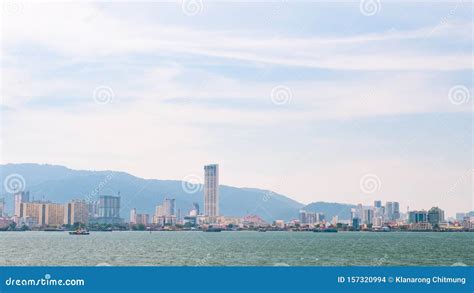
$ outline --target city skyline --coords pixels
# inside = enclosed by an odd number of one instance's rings
[[[198,15],[186,15],[179,3],[143,3],[128,6],[123,3],[33,3],[29,0],[19,12],[2,15],[2,93],[0,102],[2,163],[37,162],[65,165],[76,169],[123,170],[145,178],[182,179],[191,174],[200,174],[203,162],[218,162],[231,172],[221,174],[221,182],[233,186],[253,186],[287,195],[304,204],[317,200],[368,204],[377,197],[385,201],[394,197],[414,209],[428,204],[445,206],[451,214],[472,205],[472,10],[472,3],[385,3],[375,16],[367,17],[356,3],[244,3],[207,3]],[[361,178],[369,178],[375,188],[361,188]]]
[[[188,193],[189,192],[193,193],[197,191],[202,191],[203,197],[202,203],[204,208],[204,214],[211,214],[211,209],[214,214],[218,215],[219,205],[218,206],[219,198],[219,164],[209,164],[204,166],[204,171],[203,180],[198,179],[202,177],[194,174],[183,179],[191,181],[182,181],[181,186],[184,192]],[[322,202],[346,204],[370,206],[374,203],[381,202],[380,197],[376,195],[371,195],[369,199],[364,202],[350,201],[349,200],[341,202],[330,201],[326,201],[315,198],[314,201],[307,203],[300,203],[306,205],[317,202]],[[399,201],[395,201],[391,198],[385,201],[389,204],[393,202],[397,204],[396,210],[405,214],[407,214],[407,210],[426,210],[427,206],[434,207],[444,205],[426,203],[421,206],[411,207],[403,203],[400,205]],[[19,200],[19,196],[26,196],[29,202],[30,194],[28,189],[23,185],[22,187],[25,192],[18,193],[10,193],[13,199],[13,203],[14,207],[19,207],[15,203]],[[210,199],[206,209],[206,182],[211,185],[210,189],[218,191],[212,191],[214,194],[217,193],[217,197],[212,198],[216,202],[212,203]],[[465,208],[460,210],[450,211],[445,210],[448,216],[454,218],[457,213],[465,213],[474,209]],[[3,187],[13,182],[9,182],[9,176],[13,176],[12,181],[18,180],[17,176],[23,177],[20,174],[7,174],[3,183]],[[46,194],[40,194],[41,198],[33,201],[35,202],[48,202]],[[90,194],[85,196],[83,200],[90,201]],[[107,196],[118,196],[106,192],[106,193],[101,194]],[[283,195],[293,200],[297,200],[290,195]],[[15,209],[12,214],[15,215],[19,213],[19,211]],[[24,178],[20,178],[21,184],[25,184]],[[272,190],[267,190],[268,196],[271,196]],[[374,178],[368,178],[368,184],[373,184],[369,182]],[[108,170],[108,172],[124,172],[122,171],[116,171]],[[192,185],[201,185],[200,189]],[[0,195],[0,200],[6,197],[1,195]],[[208,170],[215,168],[211,172]],[[265,195],[263,195],[263,200],[265,200]],[[192,186],[187,186],[187,184],[191,184]],[[118,190],[118,195],[121,193]],[[206,168],[211,168],[207,170]],[[100,194],[98,193],[96,197]]]

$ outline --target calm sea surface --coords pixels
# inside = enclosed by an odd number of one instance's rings
[[[402,233],[398,232],[384,233],[356,232],[323,233],[303,232],[258,232],[243,231],[214,233],[191,232],[93,232],[88,236],[73,236],[65,232],[0,232],[0,266],[32,265],[89,266],[103,265],[122,266],[284,266],[303,266],[352,265],[375,266],[414,265],[474,265],[474,233],[444,233],[418,232]]]

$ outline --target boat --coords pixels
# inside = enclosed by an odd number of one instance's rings
[[[333,228],[327,228],[323,229],[314,229],[313,232],[322,232],[337,233],[338,231],[337,229]]]
[[[72,235],[88,235],[90,234],[87,230],[83,229],[78,229],[75,231],[70,231],[69,234]]]
[[[61,228],[46,228],[42,231],[49,232],[64,232],[65,230]]]
[[[213,227],[212,226],[208,227],[209,228],[203,230],[203,232],[221,232],[222,230],[222,229],[218,227]]]

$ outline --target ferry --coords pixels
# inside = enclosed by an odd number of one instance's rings
[[[83,229],[78,229],[75,231],[70,231],[69,234],[72,235],[88,235],[90,234],[87,230]]]
[[[314,229],[313,232],[324,232],[337,233],[338,231],[337,229],[333,228],[327,228],[323,229]]]
[[[218,227],[214,227],[210,226],[208,228],[203,230],[203,232],[221,232],[222,230],[222,229]]]

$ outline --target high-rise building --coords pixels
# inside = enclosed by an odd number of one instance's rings
[[[425,211],[409,211],[408,222],[412,224],[419,223],[425,223],[428,221],[427,212]]]
[[[78,223],[85,224],[89,223],[89,204],[84,200],[72,200],[66,204],[66,217],[65,224],[72,225],[74,225],[74,223]]]
[[[400,219],[400,213],[399,202],[393,202],[393,216],[392,220],[396,220]]]
[[[364,209],[364,215],[363,220],[364,224],[370,225],[368,224],[373,224],[373,220],[374,212],[371,208],[366,208],[368,209]]]
[[[209,222],[215,222],[217,217],[219,216],[219,166],[216,164],[212,164],[204,166],[205,173],[204,192],[204,215],[209,218]]]
[[[198,203],[194,202],[193,204],[193,208],[196,212],[197,215],[201,214],[200,213],[200,208]]]
[[[149,214],[136,214],[136,220],[135,224],[137,224],[148,225],[149,223]]]
[[[2,217],[6,216],[6,207],[5,200],[4,198],[0,198],[0,217]]]
[[[163,211],[165,216],[170,216],[175,215],[175,199],[167,198],[166,197],[163,203]]]
[[[18,217],[20,217],[22,222],[27,223],[27,225],[32,226],[39,226],[44,225],[45,221],[45,211],[44,204],[40,202],[22,202],[19,206],[19,213]]]
[[[137,216],[136,209],[134,208],[132,208],[130,214],[130,224],[136,224],[137,222]]]
[[[30,201],[29,196],[30,196],[29,191],[19,191],[21,192],[16,192],[14,195],[14,216],[19,217],[20,217],[20,209],[21,203]]]
[[[65,207],[63,204],[51,203],[45,203],[43,204],[44,208],[44,223],[42,224],[49,226],[62,226],[65,222]]]
[[[394,219],[393,215],[394,211],[394,206],[393,202],[386,202],[385,209],[385,218],[390,221]]]
[[[89,221],[89,204],[84,200],[73,200],[66,204],[65,219],[65,224],[72,225],[75,223],[87,224]]]
[[[359,230],[360,226],[360,219],[356,217],[352,219],[352,225],[353,229],[358,230]]]
[[[427,218],[429,223],[434,226],[434,225],[438,225],[439,223],[444,222],[444,211],[437,207],[433,207],[428,211]]]
[[[99,197],[98,214],[97,222],[102,223],[106,223],[110,224],[123,222],[120,216],[120,196],[103,195]]]
[[[382,201],[378,200],[375,200],[374,203],[374,208],[381,208],[382,206]]]
[[[299,220],[301,224],[307,224],[307,212],[304,210],[300,210],[299,213]]]

